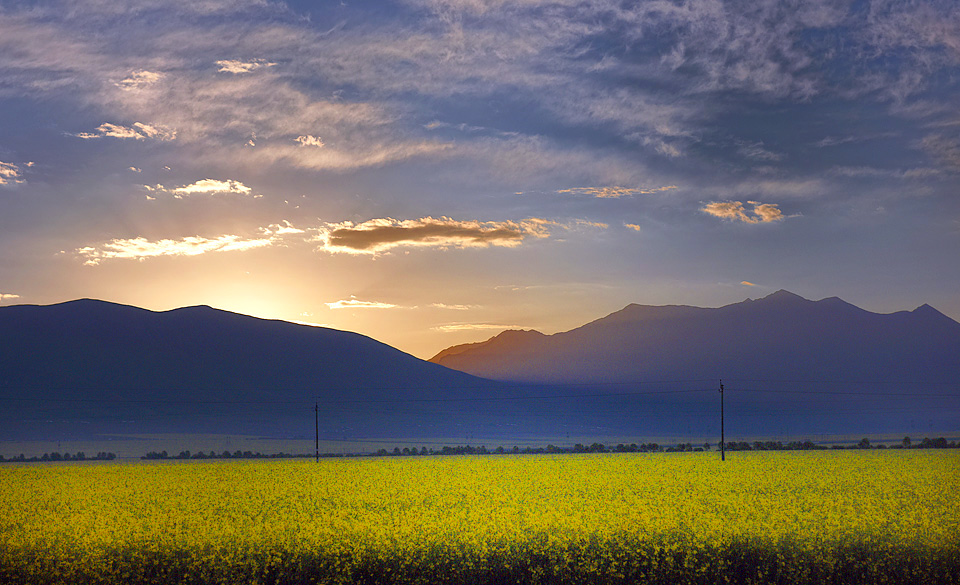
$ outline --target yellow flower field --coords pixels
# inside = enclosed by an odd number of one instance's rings
[[[244,461],[21,465],[0,467],[0,583],[852,583],[960,583],[960,455],[956,451],[735,452],[722,464],[716,454],[698,453],[328,459],[320,461]]]

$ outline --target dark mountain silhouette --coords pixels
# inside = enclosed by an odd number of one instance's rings
[[[960,395],[960,324],[927,305],[908,311],[886,314],[871,313],[834,297],[814,302],[783,290],[757,300],[750,300],[718,308],[630,305],[619,311],[575,329],[547,336],[535,331],[506,331],[482,343],[457,346],[442,351],[430,361],[467,373],[496,380],[544,384],[579,384],[596,388],[661,388],[653,382],[676,381],[672,387],[695,388],[704,385],[696,380],[728,382],[728,399],[738,400],[754,419],[742,421],[748,427],[762,429],[761,420],[781,415],[774,426],[785,429],[861,427],[909,427],[925,429],[945,424],[955,428],[960,401],[949,397]],[[684,404],[711,404],[717,397],[693,394]],[[691,416],[714,416],[691,405]]]
[[[203,306],[156,312],[89,299],[47,306],[0,307],[0,440],[73,439],[109,434],[204,433],[313,438],[315,398],[319,403],[320,439],[433,438],[459,443],[537,439],[682,436],[718,438],[718,378],[726,382],[727,438],[811,433],[910,432],[921,434],[956,428],[960,406],[960,344],[960,325],[929,307],[888,315],[871,314],[835,298],[812,302],[784,292],[714,310],[680,306],[653,307],[634,305],[569,332],[547,335],[532,331],[508,331],[483,343],[449,348],[429,363],[359,334],[245,316]]]
[[[47,306],[18,305],[0,308],[0,396],[4,410],[0,439],[88,431],[133,433],[146,431],[288,433],[314,434],[314,397],[318,397],[325,416],[324,427],[333,434],[357,431],[394,433],[413,425],[442,424],[444,399],[512,395],[500,385],[432,364],[364,336],[348,332],[251,317],[202,306],[158,312],[100,301],[85,299]],[[411,403],[394,403],[395,399],[427,401],[423,410],[438,414],[429,420],[407,415]]]
[[[808,379],[842,381],[880,380],[906,382],[960,382],[960,325],[926,304],[913,311],[876,315],[834,297],[814,302],[783,290],[758,300],[750,300],[714,309],[685,306],[647,306],[632,304],[619,311],[575,329],[547,336],[535,331],[506,331],[482,343],[457,346],[444,350],[429,360],[450,368],[491,379],[545,383],[600,382],[698,378],[743,378]]]

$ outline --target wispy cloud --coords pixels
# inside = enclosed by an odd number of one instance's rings
[[[746,203],[753,206],[752,211],[747,211],[742,201],[728,201],[726,202],[711,202],[702,207],[701,211],[718,218],[754,224],[759,223],[768,223],[782,220],[784,216],[777,204],[768,204],[750,201]]]
[[[100,244],[78,248],[73,252],[84,260],[84,265],[95,266],[104,261],[123,259],[143,260],[166,256],[198,256],[203,254],[221,252],[239,252],[279,245],[285,245],[291,238],[297,241],[307,240],[306,231],[298,228],[285,220],[280,223],[257,229],[257,235],[253,237],[229,234],[214,237],[190,236],[177,239],[169,238],[151,240],[144,237],[128,238],[115,238]]]
[[[631,230],[639,232],[642,231],[642,227],[640,225],[629,223],[625,223],[624,226]]]
[[[15,300],[20,298],[20,295],[8,293],[4,293],[0,292],[0,302],[10,301]]]
[[[249,61],[235,60],[217,60],[215,64],[219,67],[218,71],[235,74],[249,73],[258,69],[268,67],[272,67],[277,65],[277,63],[270,62],[263,59],[254,59]]]
[[[783,154],[775,152],[767,148],[762,141],[758,142],[743,143],[738,147],[738,151],[742,156],[754,160],[771,162],[778,161],[784,158]]]
[[[960,171],[960,139],[951,138],[940,134],[928,135],[920,141],[920,147],[939,163],[944,167],[952,171]]]
[[[907,169],[900,169],[882,168],[861,166],[857,167],[839,166],[830,169],[830,173],[837,176],[855,178],[894,179],[926,179],[943,176],[945,171],[934,168],[922,167]]]
[[[432,327],[432,329],[439,332],[450,333],[450,332],[473,331],[500,330],[498,331],[524,329],[515,325],[504,325],[484,323],[454,323]]]
[[[152,192],[163,192],[172,194],[177,198],[182,198],[186,196],[201,195],[232,194],[247,195],[251,195],[252,190],[241,182],[236,180],[229,179],[225,180],[220,180],[207,178],[185,186],[169,188],[159,184],[154,186],[144,185],[144,188]]]
[[[133,72],[129,75],[115,84],[118,88],[128,91],[134,91],[158,82],[163,77],[162,73],[148,71],[146,70],[139,70]]]
[[[628,196],[643,194],[650,194],[677,189],[677,185],[667,185],[669,186],[651,187],[637,187],[633,188],[616,186],[598,187],[578,187],[558,190],[557,193],[564,194],[584,195],[591,196],[598,198],[618,198]]]
[[[477,305],[452,304],[438,303],[432,303],[430,306],[434,308],[449,310],[463,311],[477,308]]]
[[[0,161],[0,185],[3,185],[19,183],[23,183],[24,181],[22,177],[22,171],[19,166],[12,163],[8,163]]]
[[[350,299],[324,303],[329,309],[390,309],[397,308],[397,305],[383,302],[358,300],[356,297],[351,295]]]
[[[336,253],[367,254],[376,254],[400,247],[439,248],[470,248],[496,246],[507,247],[517,247],[527,238],[549,238],[549,227],[557,224],[548,220],[533,218],[517,221],[501,221],[456,220],[446,217],[426,217],[414,220],[398,220],[390,218],[374,219],[358,224],[350,222],[331,224],[321,230],[319,237],[323,250]]]
[[[176,139],[177,132],[166,127],[158,125],[154,125],[137,122],[130,126],[126,126],[110,123],[104,123],[97,127],[95,132],[90,133],[84,132],[73,135],[83,139],[93,139],[107,137],[123,139],[133,139],[137,140],[154,139],[166,141]]]
[[[166,256],[194,256],[215,252],[242,251],[269,246],[274,243],[274,238],[266,237],[250,239],[237,235],[223,235],[215,238],[192,236],[176,240],[171,239],[151,240],[141,237],[129,239],[113,239],[98,246],[84,247],[76,250],[77,255],[84,259],[84,265],[95,266],[105,260],[124,259],[144,260],[150,258]]]
[[[745,280],[740,282],[740,284],[743,286],[753,287],[758,286],[755,284]]]

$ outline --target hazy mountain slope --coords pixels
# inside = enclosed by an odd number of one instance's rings
[[[496,395],[498,384],[433,365],[359,334],[250,317],[202,306],[158,312],[93,300],[81,300],[48,306],[12,306],[0,308],[0,396],[4,401],[8,432],[15,423],[25,426],[83,419],[96,427],[98,422],[132,420],[154,429],[198,432],[198,420],[206,432],[237,431],[243,422],[230,414],[244,414],[246,421],[263,422],[257,429],[270,428],[271,420],[293,416],[312,432],[313,399],[318,396],[326,411],[333,409],[332,404],[351,400],[430,399]],[[387,410],[383,405],[339,405],[339,426],[349,426],[366,417],[372,426],[377,426],[377,413]]]
[[[538,382],[593,382],[718,378],[853,381],[949,382],[960,378],[960,325],[925,304],[916,310],[885,315],[867,312],[834,297],[812,302],[784,290],[763,298],[711,309],[682,306],[648,306],[634,305],[570,331],[547,336],[524,334],[521,343],[517,336],[502,334],[475,347],[461,346],[442,352],[430,360],[450,368],[493,379]]]

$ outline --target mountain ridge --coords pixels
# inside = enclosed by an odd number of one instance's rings
[[[16,407],[0,427],[0,439],[47,426],[61,434],[93,429],[119,431],[123,420],[135,420],[139,426],[161,432],[232,432],[275,433],[308,425],[312,435],[312,419],[298,412],[315,401],[332,406],[395,400],[442,400],[512,394],[497,383],[431,364],[362,334],[249,316],[201,305],[158,311],[92,299],[79,299],[51,305],[13,305],[0,308],[0,399]],[[343,416],[329,424],[347,428],[395,429],[404,422],[388,412],[373,416],[359,407],[340,406]],[[227,413],[240,413],[242,419],[232,420]]]
[[[526,345],[514,342],[508,349],[499,340],[503,334],[474,345],[454,346],[439,353],[429,361],[480,376],[504,381],[581,383],[678,376],[691,369],[702,375],[754,376],[759,373],[791,378],[805,370],[816,372],[828,379],[873,378],[864,374],[869,366],[894,371],[898,379],[907,379],[911,370],[920,377],[930,377],[916,367],[920,363],[937,363],[943,377],[960,375],[960,344],[960,324],[925,303],[913,310],[886,314],[872,313],[834,296],[813,302],[783,289],[760,299],[750,299],[716,308],[703,308],[686,305],[649,306],[631,303],[622,309],[567,331],[546,335]],[[772,367],[776,363],[795,362],[795,366]],[[885,362],[901,360],[902,367]],[[751,355],[759,362],[750,368]]]

